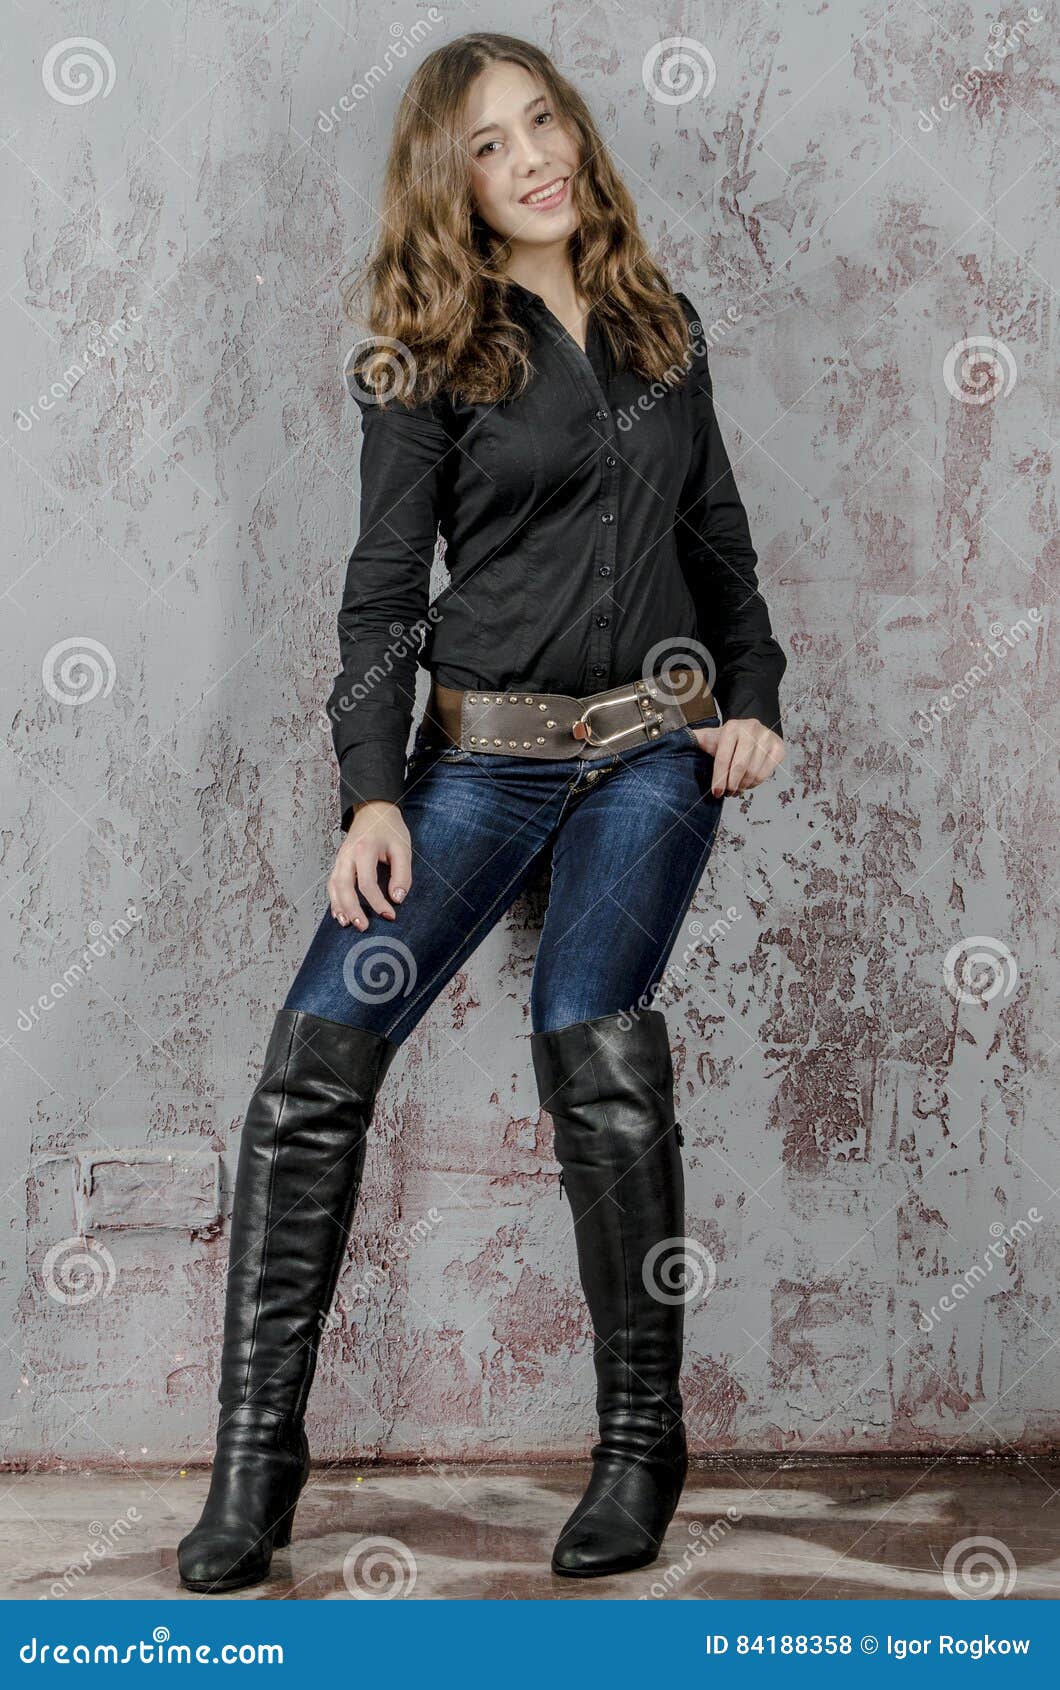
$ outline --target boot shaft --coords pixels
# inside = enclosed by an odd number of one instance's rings
[[[332,1301],[363,1172],[368,1131],[379,1086],[399,1046],[377,1034],[298,1011],[281,1010],[276,1016],[259,1081],[251,1098],[241,1136],[233,1198],[219,1401],[228,1409],[245,1402],[296,1420],[302,1415],[314,1373],[321,1329]]]
[[[619,1013],[532,1035],[532,1053],[541,1102],[553,1117],[556,1150],[572,1212],[580,1277],[593,1324],[598,1413],[604,1446],[643,1451],[678,1434],[682,1409],[679,1382],[683,1337],[683,1298],[659,1276],[666,1259],[684,1252],[684,1181],[674,1109],[673,1074],[666,1018],[656,1010],[633,1015]]]

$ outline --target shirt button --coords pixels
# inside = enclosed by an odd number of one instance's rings
[[[605,460],[607,467],[614,467],[616,463],[615,457],[611,455],[608,455]]]
[[[596,409],[595,415],[598,420],[606,420],[608,413],[602,409]]]
[[[606,674],[606,670],[602,665],[597,665],[593,667],[591,672],[594,677],[602,677]]]
[[[610,622],[610,617],[606,615],[598,615],[596,618],[596,625],[602,628],[608,626]]]
[[[614,521],[614,517],[612,513],[606,512],[601,515],[601,521],[604,523],[610,523]]]
[[[611,572],[611,566],[605,565],[599,567],[598,574],[605,577],[609,576]]]

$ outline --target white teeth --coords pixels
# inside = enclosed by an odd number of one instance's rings
[[[542,190],[527,199],[523,202],[532,205],[537,203],[541,200],[551,197],[560,191],[566,179],[562,179],[549,188]]]

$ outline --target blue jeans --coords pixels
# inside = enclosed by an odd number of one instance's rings
[[[283,1006],[362,1028],[401,1042],[531,879],[551,861],[550,894],[534,965],[530,997],[532,1030],[543,1032],[624,1009],[648,1008],[709,857],[724,800],[710,793],[714,759],[700,748],[688,723],[649,741],[592,760],[516,757],[424,747],[422,727],[414,742],[402,812],[412,840],[412,883],[392,922],[364,905],[367,928],[342,927],[327,909]],[[694,725],[718,725],[715,715]]]

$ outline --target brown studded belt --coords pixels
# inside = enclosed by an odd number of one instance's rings
[[[424,747],[453,746],[479,753],[554,759],[599,758],[651,740],[674,729],[719,713],[706,674],[698,669],[675,669],[582,697],[511,687],[503,691],[472,691],[445,686],[433,680],[420,732]]]

